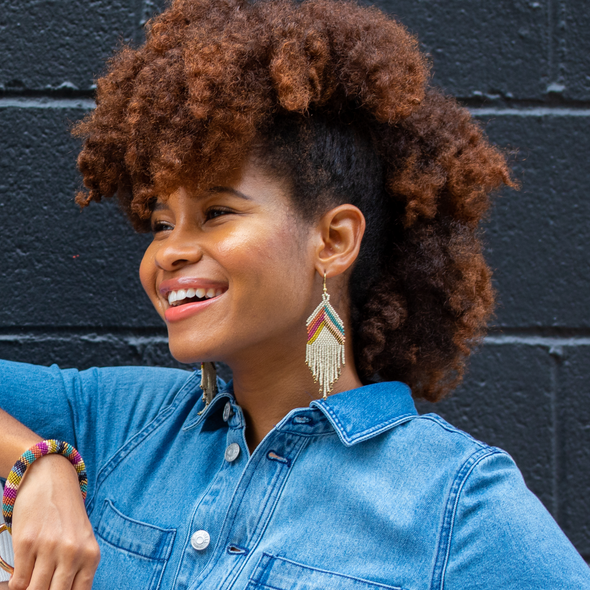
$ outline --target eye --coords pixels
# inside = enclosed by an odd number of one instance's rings
[[[211,207],[205,211],[205,220],[207,221],[229,214],[233,213],[233,211],[229,209],[220,207]]]
[[[151,228],[152,234],[156,235],[157,234],[166,231],[172,230],[173,226],[166,222],[159,220],[154,220],[151,224]]]

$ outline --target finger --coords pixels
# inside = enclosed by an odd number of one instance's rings
[[[75,578],[72,586],[72,590],[91,590],[93,582],[94,576],[94,571],[91,572],[87,570],[78,573]],[[53,587],[50,589],[53,590]]]
[[[94,578],[94,576],[100,561],[100,550],[98,544],[94,539],[94,543],[89,543],[86,547],[85,555],[83,557],[83,566],[76,575],[72,586],[72,590],[91,590]]]
[[[54,567],[40,560],[36,560],[34,569],[30,579],[29,585],[24,587],[19,587],[18,590],[49,590],[54,571]],[[13,590],[12,583],[12,579],[9,583],[10,590]]]
[[[26,590],[29,585],[35,564],[35,555],[28,545],[22,548],[17,542],[14,549],[14,571],[8,585],[9,590]]]
[[[58,567],[55,571],[51,580],[50,590],[71,590],[73,586],[75,575],[76,577],[76,572],[71,568]]]

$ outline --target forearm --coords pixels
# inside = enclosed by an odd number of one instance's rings
[[[0,409],[0,478],[6,478],[17,459],[28,449],[43,439],[4,411]]]

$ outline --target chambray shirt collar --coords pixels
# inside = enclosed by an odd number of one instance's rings
[[[313,401],[309,406],[317,408],[323,413],[331,424],[345,446],[350,446],[378,435],[412,418],[417,412],[408,386],[400,382],[383,382],[368,385],[352,390],[332,395],[325,400],[321,399]]]
[[[310,408],[319,410],[331,425],[344,445],[349,447],[387,431],[417,415],[410,388],[402,382],[382,382],[364,386],[359,388],[331,395],[325,400],[315,400],[310,403]],[[235,402],[233,395],[233,385],[231,381],[222,387],[210,405],[191,419],[185,428],[192,427],[204,420],[221,412],[227,401]],[[288,424],[295,415],[304,412],[309,413],[309,409],[302,408],[291,411],[276,427],[280,429]]]

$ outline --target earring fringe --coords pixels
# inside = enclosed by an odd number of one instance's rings
[[[211,362],[203,362],[201,365],[201,381],[200,386],[203,392],[202,400],[205,404],[205,407],[198,413],[200,414],[204,411],[214,398],[217,392],[217,378],[215,364]]]
[[[330,297],[326,287],[326,276],[324,272],[324,290],[321,302],[310,316],[306,322],[308,336],[306,348],[306,362],[312,373],[315,382],[319,382],[320,386],[319,391],[323,398],[327,400],[327,395],[332,391],[333,385],[341,374],[342,367],[345,363],[345,339],[343,322],[329,301]]]

